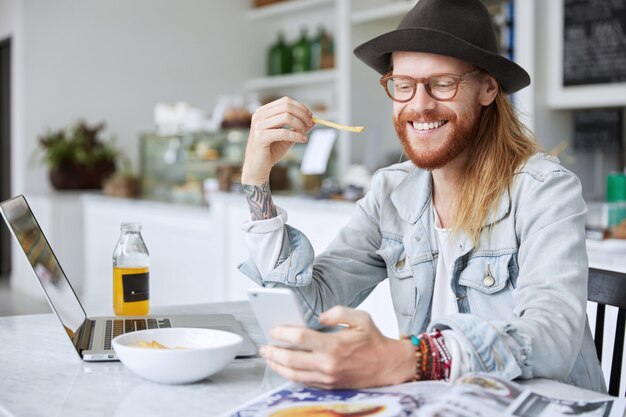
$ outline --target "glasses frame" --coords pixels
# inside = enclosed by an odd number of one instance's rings
[[[483,71],[479,68],[478,68],[462,75],[446,73],[437,73],[424,78],[414,78],[409,76],[388,74],[381,77],[379,81],[389,98],[396,102],[403,103],[410,102],[415,97],[419,83],[423,84],[426,91],[430,97],[438,101],[444,102],[451,101],[456,97],[460,83],[465,80],[477,75]],[[430,79],[439,76],[448,76],[454,79],[455,82],[454,87],[454,94],[449,98],[442,99],[433,95],[429,82]],[[402,100],[393,97],[387,87],[388,80],[398,78],[408,80],[413,82],[413,91],[410,98]]]

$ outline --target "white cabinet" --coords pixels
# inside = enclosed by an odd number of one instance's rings
[[[226,274],[226,253],[223,241],[222,225],[215,210],[162,203],[117,199],[95,196],[83,197],[84,220],[85,267],[83,299],[89,312],[96,311],[106,313],[112,312],[112,254],[120,233],[120,223],[125,222],[141,222],[142,234],[150,253],[150,301],[152,305],[168,305],[213,302],[225,300],[224,282]]]

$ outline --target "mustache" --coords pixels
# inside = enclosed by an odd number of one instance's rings
[[[457,119],[453,112],[446,112],[440,111],[425,113],[420,113],[413,111],[401,111],[399,115],[395,118],[396,122],[401,123],[411,122],[414,121],[423,123],[427,123],[436,122],[442,120],[447,120],[449,121]]]

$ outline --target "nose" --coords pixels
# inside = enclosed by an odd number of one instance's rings
[[[414,111],[419,113],[423,113],[434,109],[437,105],[437,101],[428,94],[425,84],[418,82],[415,95],[412,100],[407,103],[407,107]]]

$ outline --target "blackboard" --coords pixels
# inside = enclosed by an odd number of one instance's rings
[[[613,83],[626,81],[626,0],[564,0],[563,40],[563,86]]]
[[[601,109],[594,109],[578,110],[574,112],[574,146],[575,150],[588,151],[599,149],[606,152],[617,152],[621,151],[622,141],[622,108],[603,108]]]

